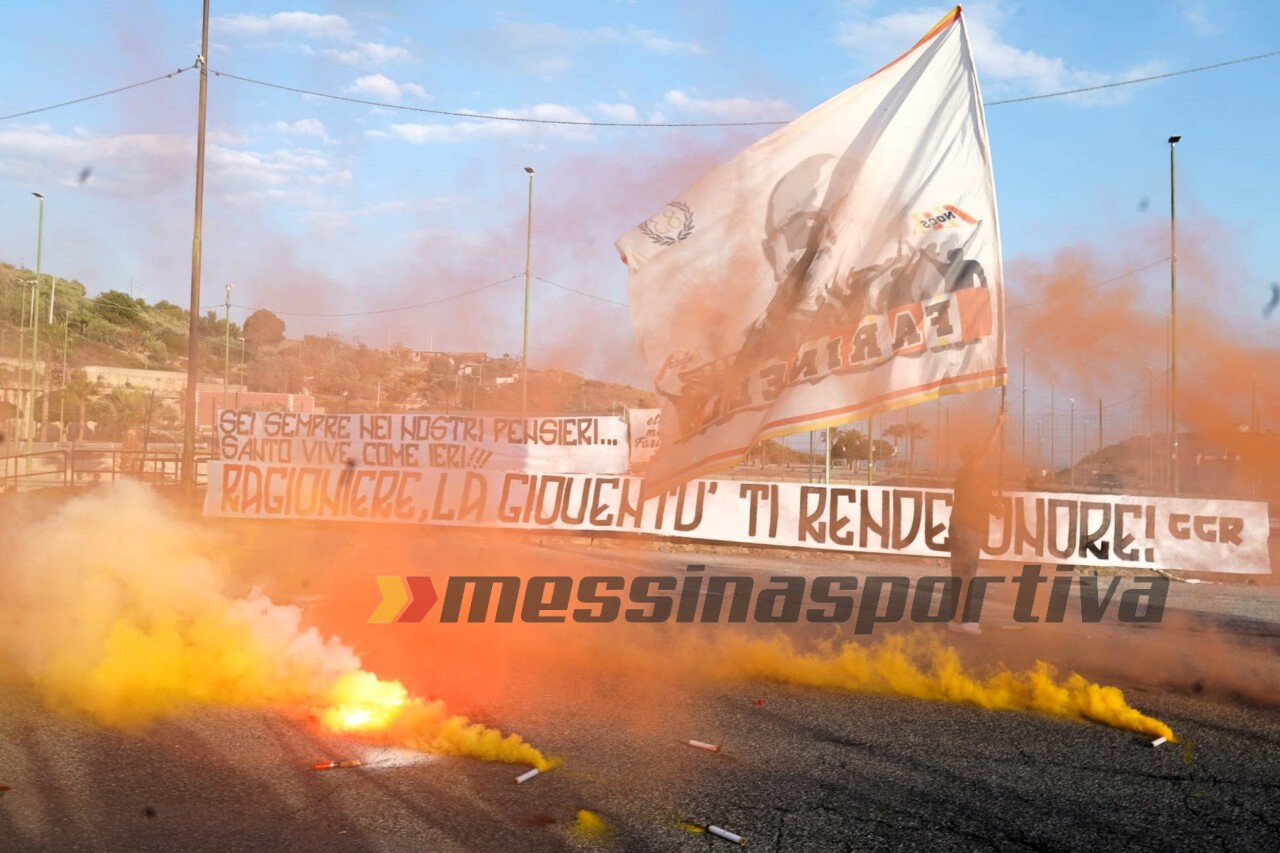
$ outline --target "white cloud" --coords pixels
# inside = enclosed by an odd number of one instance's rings
[[[699,55],[705,52],[703,48],[695,42],[678,42],[651,30],[642,29],[634,26],[628,26],[628,35],[646,49],[663,54],[678,54]]]
[[[562,50],[568,48],[578,48],[618,40],[619,36],[616,30],[606,27],[592,29],[564,27],[558,24],[504,21],[493,28],[493,39],[502,45],[524,51],[534,51],[542,49]]]
[[[346,87],[343,91],[350,94],[359,94],[372,96],[391,103],[399,103],[404,95],[411,95],[423,99],[428,97],[427,93],[423,87],[415,83],[397,83],[385,75],[379,73],[359,77],[353,85]]]
[[[1221,22],[1213,17],[1210,10],[1210,5],[1204,0],[1182,0],[1182,16],[1192,27],[1199,36],[1211,36],[1223,34],[1225,28]]]
[[[409,50],[403,46],[388,45],[376,42],[359,42],[349,49],[336,49],[332,48],[321,51],[321,55],[347,65],[380,65],[398,61],[405,61],[411,58]]]
[[[300,119],[293,122],[277,121],[271,126],[275,131],[288,135],[309,136],[328,141],[327,131],[323,123],[317,119]]]
[[[248,14],[212,18],[210,22],[211,30],[217,34],[258,38],[291,35],[344,40],[352,37],[352,29],[349,20],[339,15],[295,11],[291,12],[281,12],[268,16]]]
[[[1052,57],[1011,45],[999,32],[1005,16],[998,1],[964,6],[974,59],[980,78],[988,94],[1042,94],[1103,84],[1159,72],[1164,66],[1155,62],[1133,67],[1117,75],[1072,67],[1061,57]],[[897,12],[878,17],[862,17],[839,24],[836,42],[853,52],[866,71],[873,71],[905,52],[947,12],[947,8],[938,7]],[[1114,103],[1127,98],[1127,93],[1122,90],[1100,95],[1076,96],[1075,101],[1091,103]]]
[[[568,71],[572,64],[570,59],[565,56],[551,56],[530,60],[529,64],[532,71],[540,76],[548,78],[558,76]]]
[[[639,120],[638,113],[635,107],[629,104],[621,103],[616,104],[602,103],[596,103],[594,107],[596,111],[609,120],[618,121],[635,122]]]
[[[462,142],[470,140],[524,135],[539,136],[556,136],[569,139],[589,140],[595,138],[593,130],[588,127],[527,122],[486,120],[479,119],[474,121],[392,124],[385,131],[375,130],[365,131],[366,138],[392,138],[417,144]],[[590,118],[577,108],[555,104],[540,104],[518,109],[495,109],[486,114],[508,118],[529,118],[550,121],[590,122]]]
[[[140,199],[189,192],[193,137],[175,134],[138,134],[98,135],[85,132],[61,133],[45,125],[9,126],[0,131],[0,173],[49,187],[62,187],[125,198]],[[325,204],[321,188],[350,184],[352,173],[332,161],[321,152],[307,148],[260,150],[237,144],[242,137],[228,135],[207,144],[207,189],[215,196],[236,204],[263,198],[289,201],[308,206]],[[93,166],[93,179],[79,187],[76,177],[86,164]]]
[[[721,99],[702,99],[691,96],[680,90],[671,90],[666,93],[664,102],[683,113],[704,116],[715,119],[734,120],[785,120],[793,115],[793,110],[785,101],[777,99],[753,99],[745,97],[737,97]]]
[[[618,41],[621,37],[617,31],[608,27],[590,29],[567,27],[556,24],[514,21],[501,21],[492,28],[474,35],[464,47],[471,57],[508,69],[514,65],[543,77],[551,78],[566,73],[572,66],[571,52],[586,48]]]

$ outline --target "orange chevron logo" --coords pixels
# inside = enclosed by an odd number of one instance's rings
[[[429,576],[377,576],[376,581],[383,599],[367,620],[367,624],[420,623],[439,600],[432,581]]]

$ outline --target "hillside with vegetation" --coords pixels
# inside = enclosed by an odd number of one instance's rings
[[[258,310],[238,325],[209,310],[198,319],[201,382],[221,383],[224,377],[250,391],[312,394],[324,410],[341,412],[447,410],[510,412],[520,410],[519,360],[507,355],[418,354],[400,344],[381,350],[336,334],[288,337],[285,321],[268,311]],[[163,300],[152,304],[116,289],[91,295],[85,284],[45,274],[40,290],[38,358],[49,367],[38,378],[37,412],[52,411],[37,421],[94,421],[104,425],[104,437],[115,437],[142,423],[139,406],[158,416],[157,428],[173,429],[178,415],[176,400],[161,401],[162,412],[153,411],[156,402],[127,386],[111,389],[91,381],[83,368],[101,366],[152,371],[187,371],[189,313],[185,308]],[[656,406],[656,398],[646,390],[557,370],[530,370],[529,409],[536,412],[618,414],[627,408]],[[32,344],[31,310],[33,271],[0,263],[0,358],[30,364]],[[28,369],[0,363],[0,389],[28,388]],[[13,404],[0,402],[0,421],[14,419]],[[49,317],[50,283],[53,287],[53,319]]]

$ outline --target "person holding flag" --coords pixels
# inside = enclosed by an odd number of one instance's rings
[[[952,632],[974,635],[983,633],[977,623],[977,614],[966,614],[969,590],[977,571],[981,549],[988,540],[990,516],[998,512],[998,505],[991,485],[982,474],[982,467],[992,454],[1007,416],[1002,408],[992,429],[981,444],[968,443],[959,448],[962,464],[957,473],[954,486],[949,527],[950,566],[952,576],[957,579],[955,599],[957,608],[948,627]]]

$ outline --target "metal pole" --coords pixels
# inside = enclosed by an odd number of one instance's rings
[[[15,412],[14,423],[15,432],[25,428],[26,411],[21,392],[21,378],[25,364],[25,336],[27,316],[27,302],[26,293],[22,292],[19,296],[20,309],[18,364],[15,379],[16,402],[19,404],[21,411]],[[21,436],[16,434],[12,437],[15,442],[20,440]],[[27,282],[19,282],[25,287]]]
[[[832,443],[833,429],[829,426],[825,431],[825,444],[824,483],[830,485],[831,481],[832,459]]]
[[[1171,260],[1170,273],[1171,277],[1170,350],[1170,410],[1172,453],[1172,493],[1176,498],[1179,494],[1179,462],[1178,453],[1179,443],[1177,413],[1177,363],[1176,286],[1177,270],[1175,148],[1181,136],[1171,136],[1168,140],[1170,148],[1170,218]]]
[[[809,448],[807,469],[807,482],[813,483],[813,458],[815,454],[815,446],[814,431],[810,430],[808,434]],[[585,409],[585,402],[583,408]]]
[[[873,417],[868,417],[867,426],[868,443],[867,458],[868,463],[867,484],[872,486],[873,480],[873,474],[875,455],[873,433]]]
[[[1051,481],[1056,483],[1056,417],[1055,400],[1056,386],[1052,381],[1051,383],[1050,437],[1050,465],[1049,463]]]
[[[37,367],[39,356],[38,346],[39,332],[39,291],[42,272],[42,242],[44,203],[44,195],[33,193],[39,200],[39,210],[36,279],[33,290],[32,331],[32,359],[30,377],[30,390],[28,404],[27,453],[32,454],[35,428],[35,401],[37,385]],[[29,472],[32,460],[28,455],[27,466]]]
[[[534,171],[532,167],[525,166],[525,170],[529,175],[526,252],[524,308],[523,329],[523,347],[521,367],[522,388],[521,395],[521,409],[522,425],[527,416],[528,386],[528,345],[530,302],[531,266],[532,211],[533,203],[533,181]]]
[[[230,338],[230,329],[229,316],[231,292],[232,286],[227,283],[225,293],[225,306],[224,325],[225,339],[224,362],[224,392],[223,409],[227,408],[229,392]]]
[[[1068,461],[1069,471],[1069,480],[1070,486],[1074,488],[1075,482],[1074,447],[1074,398],[1070,398],[1069,440],[1069,457]]]
[[[59,435],[65,440],[66,429],[65,418],[65,395],[67,387],[67,363],[69,336],[69,314],[64,319],[64,343],[62,365],[62,375],[59,414]]]
[[[196,173],[189,315],[187,380],[184,404],[184,432],[181,481],[186,488],[194,488],[195,482],[196,399],[199,370],[199,323],[202,247],[202,219],[208,76],[207,63],[209,36],[210,0],[203,0],[203,15],[201,52],[197,59],[200,72],[196,164]]]
[[[1154,494],[1155,482],[1154,478],[1155,466],[1154,423],[1154,383],[1153,368],[1149,366],[1148,418],[1149,468],[1148,483]]]
[[[241,353],[239,381],[237,386],[236,409],[240,410],[240,393],[242,388],[246,386],[245,353],[246,342],[244,336],[239,339]]]

